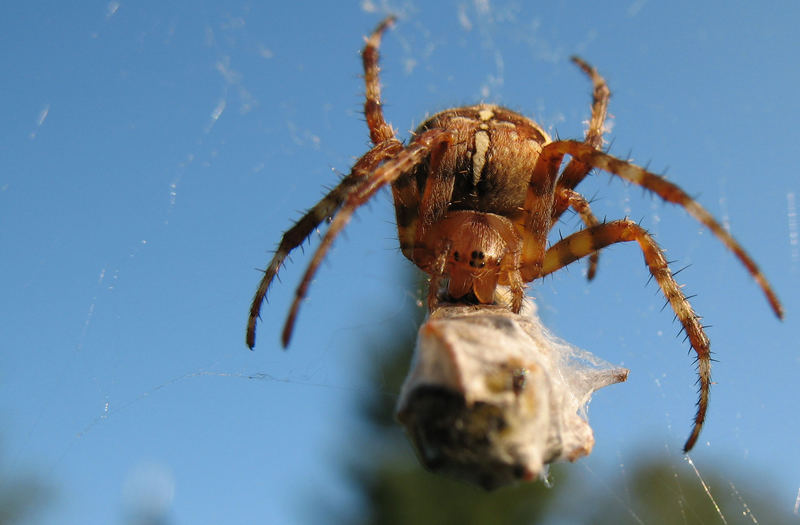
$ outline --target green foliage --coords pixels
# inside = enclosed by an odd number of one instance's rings
[[[17,476],[9,478],[8,473],[4,473],[0,483],[0,525],[10,525],[24,522],[38,511],[44,508],[51,495],[51,490],[38,479],[31,476]]]
[[[369,506],[359,524],[390,525],[416,524],[473,525],[492,523],[517,524],[532,524],[544,516],[553,500],[554,491],[545,487],[544,483],[531,483],[491,492],[426,472],[417,464],[403,461],[381,463],[361,481]]]

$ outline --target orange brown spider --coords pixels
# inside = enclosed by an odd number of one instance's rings
[[[676,185],[655,174],[601,151],[604,124],[610,94],[605,81],[592,67],[577,57],[572,59],[590,78],[594,87],[591,119],[584,141],[552,140],[536,122],[508,109],[488,104],[450,109],[433,115],[418,127],[408,145],[403,145],[383,116],[379,82],[378,49],[383,32],[395,21],[389,16],[368,37],[362,55],[366,88],[365,115],[373,147],[357,161],[348,175],[285,233],[263,277],[251,305],[246,342],[253,349],[256,324],[266,292],[287,255],[304,241],[324,220],[331,222],[298,287],[282,335],[283,346],[288,345],[299,307],[314,275],[337,234],[344,228],[355,210],[388,183],[392,188],[401,252],[431,277],[428,306],[432,312],[440,301],[505,304],[512,312],[520,311],[526,283],[539,279],[581,258],[590,256],[589,278],[594,275],[598,250],[618,242],[637,241],[643,253],[645,262],[679,320],[698,358],[699,398],[693,429],[683,449],[689,451],[698,439],[707,411],[710,382],[710,345],[699,319],[673,276],[661,249],[646,230],[628,219],[599,223],[592,213],[586,200],[573,189],[596,167],[638,185],[667,201],[679,205],[705,226],[740,260],[761,288],[776,315],[782,318],[782,307],[767,280],[738,242],[701,206]],[[586,227],[547,248],[548,233],[567,207],[578,212]],[[509,287],[510,301],[496,293],[498,285]],[[572,159],[560,172],[565,154]]]

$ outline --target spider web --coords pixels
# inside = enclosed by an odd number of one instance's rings
[[[798,84],[791,60],[794,13],[637,2],[614,8],[480,0],[437,4],[373,1],[351,6],[316,5],[313,17],[299,5],[261,6],[242,3],[142,7],[118,1],[67,9],[58,3],[5,13],[7,107],[0,169],[3,301],[0,372],[3,486],[26,487],[41,522],[251,522],[268,515],[273,523],[314,523],[327,507],[344,516],[357,516],[364,501],[343,471],[367,431],[354,408],[366,398],[396,399],[396,393],[366,372],[398,330],[415,330],[418,292],[397,249],[388,194],[360,211],[313,283],[290,351],[278,351],[280,325],[308,256],[296,253],[269,295],[255,353],[246,351],[243,340],[247,306],[270,250],[288,225],[366,149],[367,134],[361,118],[359,39],[389,10],[401,16],[382,48],[385,112],[402,137],[429,112],[481,100],[500,103],[533,117],[555,135],[578,138],[588,117],[590,85],[567,59],[576,52],[597,66],[611,84],[611,153],[668,173],[728,226],[760,263],[784,301],[789,321],[779,324],[734,258],[685,214],[602,174],[580,186],[600,217],[641,219],[683,271],[678,277],[707,323],[716,357],[709,422],[690,457],[679,453],[693,414],[694,372],[672,316],[648,278],[636,246],[616,246],[602,252],[597,280],[587,285],[582,262],[530,288],[544,323],[559,337],[631,372],[628,382],[596,393],[589,412],[597,443],[591,455],[569,466],[569,489],[618,510],[629,523],[651,522],[636,500],[637,476],[652,460],[666,466],[674,481],[670,497],[689,524],[709,501],[720,523],[769,523],[762,501],[773,502],[778,516],[798,518],[800,456],[796,450],[798,346],[791,319],[798,306],[797,184],[789,154],[799,112],[790,87]],[[545,519],[561,523],[572,503],[563,494]],[[577,218],[567,216],[558,227],[566,234],[580,227]]]

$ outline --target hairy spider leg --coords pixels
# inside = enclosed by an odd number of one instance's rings
[[[601,150],[603,144],[603,136],[610,95],[610,91],[605,80],[596,69],[578,56],[574,56],[570,59],[589,77],[593,85],[593,98],[589,125],[584,138],[584,143]],[[570,194],[561,190],[572,190],[588,175],[592,167],[574,158],[566,166],[557,182],[556,200],[553,210],[553,222],[555,223],[568,207],[572,207],[579,215],[587,227],[598,223],[597,219],[593,216],[584,198],[582,202],[570,199]],[[592,280],[596,274],[599,257],[599,252],[595,252],[589,256],[587,279]],[[582,209],[575,208],[578,204]]]
[[[589,202],[579,193],[572,189],[561,187],[557,184],[556,189],[555,202],[554,206],[557,207],[563,204],[573,209],[579,215],[586,228],[591,227],[601,223],[592,212]],[[599,251],[589,255],[589,263],[587,275],[588,280],[592,280],[595,276],[598,262]],[[554,218],[553,223],[556,223]]]
[[[428,270],[431,276],[428,293],[427,304],[429,312],[433,312],[436,308],[438,304],[438,294],[441,287],[441,283],[444,276],[448,253],[450,248],[447,244],[442,251],[436,255]]]
[[[350,174],[346,177],[295,223],[293,227],[284,233],[278,247],[265,271],[251,304],[246,335],[246,343],[250,349],[254,348],[256,327],[262,305],[271,284],[290,252],[299,246],[325,221],[331,218],[340,207],[348,194],[366,180],[367,175],[386,159],[393,157],[403,150],[402,143],[396,140],[388,140],[375,147],[365,154],[352,168]]]
[[[366,40],[362,55],[366,93],[364,111],[374,147],[359,159],[345,178],[315,205],[291,228],[283,234],[281,241],[272,259],[267,267],[251,304],[246,335],[246,343],[250,349],[254,348],[256,325],[260,314],[260,310],[269,288],[278,271],[291,251],[302,244],[319,226],[324,221],[330,219],[343,203],[348,193],[364,181],[375,168],[387,159],[395,156],[403,150],[403,144],[396,139],[392,127],[385,122],[382,110],[378,63],[379,57],[379,47],[382,34],[396,19],[391,16],[383,20]]]
[[[312,258],[300,284],[295,291],[295,297],[286,320],[282,335],[282,342],[284,347],[288,346],[301,301],[306,296],[308,288],[313,277],[336,236],[349,221],[355,209],[365,203],[382,187],[391,183],[404,173],[412,169],[430,155],[431,151],[440,146],[445,146],[454,140],[451,132],[440,129],[432,129],[419,135],[400,153],[393,158],[385,162],[372,172],[367,179],[349,194],[338,212],[334,215],[330,225]]]
[[[422,197],[418,205],[420,215],[416,233],[416,242],[422,242],[430,226],[444,218],[452,199],[456,172],[456,163],[462,150],[466,150],[466,140],[459,140],[457,145],[451,148],[442,148],[432,151],[429,163],[429,171]]]
[[[771,286],[755,262],[738,242],[710,213],[678,186],[655,174],[635,165],[599,151],[587,144],[570,140],[564,140],[547,144],[543,149],[539,162],[549,163],[560,162],[564,154],[568,154],[593,167],[604,170],[636,184],[656,194],[666,201],[681,206],[693,217],[708,228],[742,263],[760,287],[777,317],[783,319],[783,308]]]
[[[442,148],[431,152],[424,188],[420,188],[413,172],[403,174],[391,184],[401,251],[409,259],[422,268],[439,256],[432,252],[433,247],[425,247],[424,238],[432,225],[444,218],[451,203],[457,169],[456,165],[459,158],[466,154],[469,148],[470,135],[454,132],[456,135],[448,148]]]
[[[697,355],[700,378],[700,396],[694,427],[684,448],[687,452],[695,443],[705,418],[710,382],[710,360],[707,339],[696,316],[672,277],[662,253],[647,232],[633,222],[627,220],[594,226],[576,233],[555,244],[542,256],[540,246],[524,246],[523,251],[522,275],[528,281],[552,272],[579,258],[613,243],[634,240],[639,242],[650,270],[679,318]],[[592,167],[604,170],[636,184],[658,195],[666,201],[680,205],[693,217],[712,231],[746,268],[761,288],[774,312],[781,319],[783,315],[782,306],[767,280],[752,259],[735,239],[698,203],[676,185],[640,167],[606,154],[585,143],[566,140],[547,144],[542,151],[529,186],[525,209],[525,225],[535,226],[540,212],[536,207],[543,198],[542,192],[547,184],[547,179],[558,167],[566,153]]]
[[[552,226],[552,212],[555,199],[555,182],[564,156],[544,155],[546,144],[534,164],[532,174],[529,180],[525,200],[520,214],[514,220],[516,228],[522,239],[522,248],[520,270],[523,282],[531,282],[541,276],[541,266],[546,249],[547,236]]]
[[[425,237],[431,226],[442,219],[446,213],[452,197],[455,177],[455,153],[465,149],[465,143],[459,142],[450,147],[439,147],[432,150],[428,161],[428,174],[422,196],[420,196],[416,180],[412,172],[404,173],[393,182],[392,189],[401,251],[420,268],[429,272],[432,277],[431,290],[437,289],[444,272],[446,259],[449,248],[444,245],[439,253],[435,253],[435,246],[425,246]]]
[[[395,138],[394,130],[384,119],[382,108],[379,72],[379,48],[382,36],[385,30],[394,24],[396,16],[387,16],[366,40],[365,46],[362,52],[365,86],[366,86],[364,111],[372,142],[376,145],[383,141]]]
[[[684,452],[688,452],[694,445],[701,431],[707,412],[711,375],[710,344],[697,315],[673,276],[661,249],[649,233],[633,221],[625,219],[591,227],[572,234],[550,247],[545,254],[541,271],[543,276],[551,273],[577,260],[609,245],[622,242],[637,241],[643,253],[645,262],[682,325],[692,347],[696,351],[699,377],[699,394],[698,407],[692,431],[684,446]]]
[[[605,80],[596,69],[579,57],[574,56],[570,59],[588,75],[593,85],[593,97],[590,122],[583,143],[597,149],[602,149],[604,127],[610,96],[610,91]],[[588,174],[593,167],[579,159],[573,158],[567,165],[558,181],[558,186],[570,189],[574,189]],[[557,219],[565,210],[566,206],[554,209],[553,219]]]

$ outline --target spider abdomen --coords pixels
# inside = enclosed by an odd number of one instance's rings
[[[458,137],[445,156],[452,156],[447,167],[453,171],[453,189],[448,210],[462,210],[466,209],[496,214],[510,217],[518,213],[524,202],[531,171],[544,145],[551,141],[546,132],[532,120],[506,108],[487,104],[451,109],[435,114],[418,127],[416,134],[435,128],[455,130]]]
[[[506,108],[488,103],[446,110],[431,116],[416,129],[415,136],[437,128],[450,130],[455,138],[434,161],[434,153],[412,171],[399,177],[393,185],[396,207],[396,216],[401,249],[406,257],[414,262],[413,249],[425,235],[419,228],[426,229],[445,218],[448,212],[466,210],[496,214],[514,221],[522,214],[533,169],[544,145],[552,141],[546,132],[532,120]],[[543,182],[542,194],[552,193],[552,181]]]

